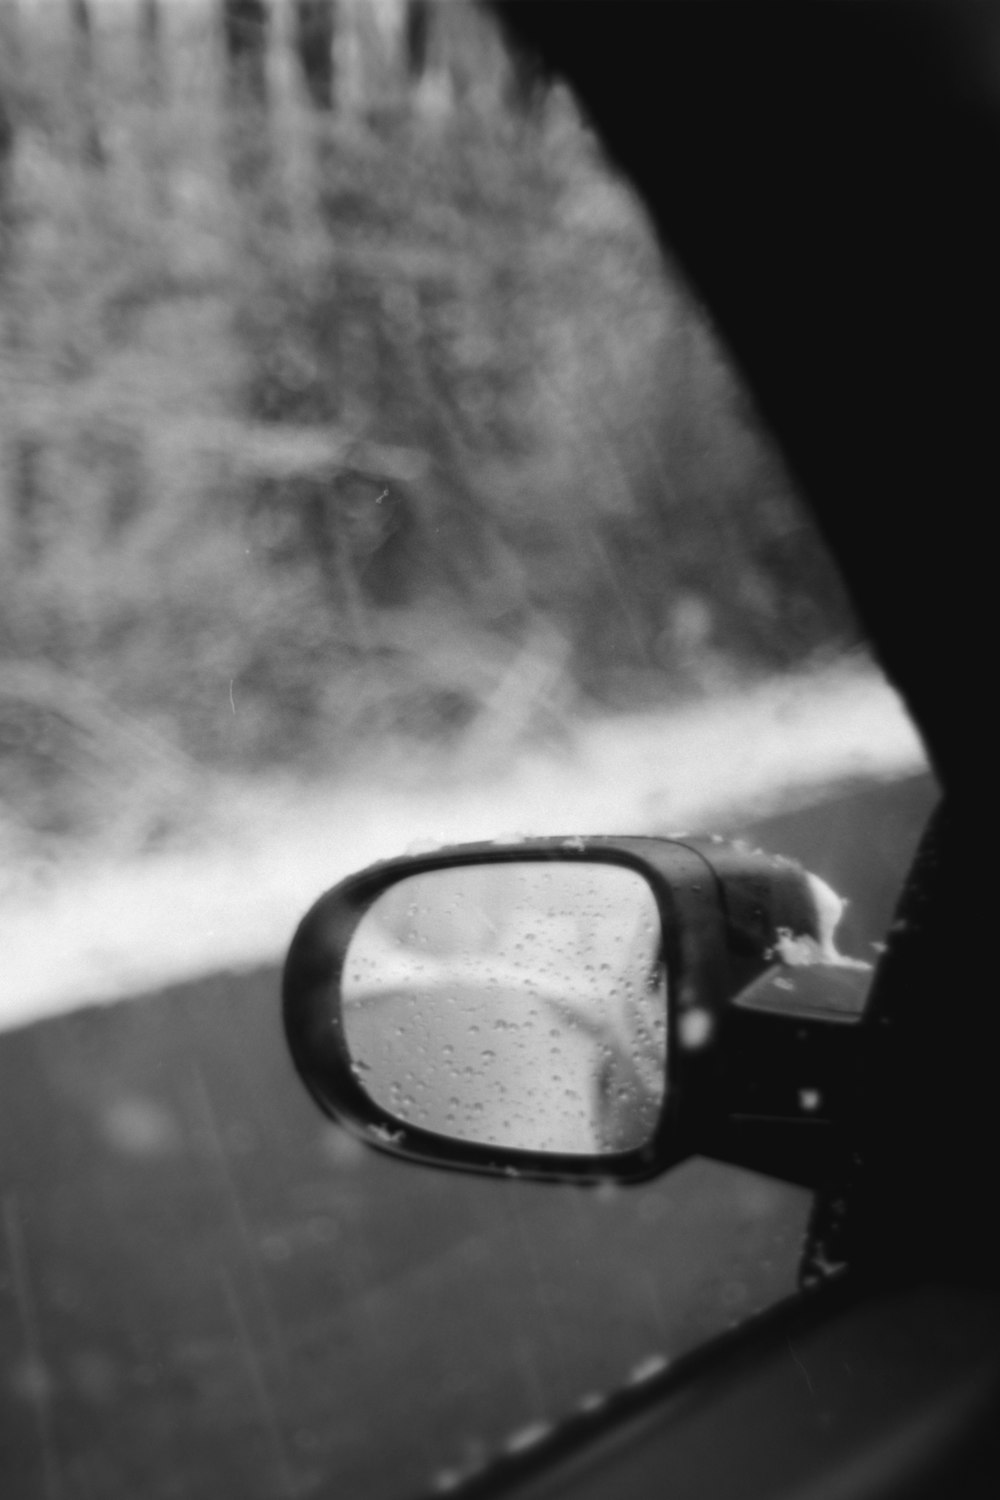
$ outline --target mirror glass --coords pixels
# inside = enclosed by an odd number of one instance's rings
[[[348,945],[342,984],[344,1031],[356,1075],[371,1098],[400,1121],[455,1138],[512,1149],[581,1154],[608,1153],[641,1147],[654,1133],[666,1093],[667,985],[659,911],[645,879],[629,869],[603,863],[518,861],[445,868],[408,877],[386,891],[367,911]]]

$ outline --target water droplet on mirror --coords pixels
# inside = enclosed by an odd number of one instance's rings
[[[690,1050],[695,1050],[705,1045],[711,1037],[713,1029],[713,1022],[710,1012],[700,1007],[695,1007],[681,1014],[679,1021],[679,1038],[681,1045]]]

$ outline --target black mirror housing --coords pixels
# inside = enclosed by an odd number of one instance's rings
[[[815,983],[804,999],[780,975],[787,946],[816,954],[824,932],[814,881],[796,862],[714,839],[573,837],[454,846],[428,854],[380,863],[347,878],[324,895],[304,917],[291,944],[283,977],[284,1025],[295,1066],[321,1108],[370,1145],[416,1162],[480,1172],[562,1181],[637,1181],[657,1174],[692,1154],[712,1155],[811,1184],[824,1173],[851,1067],[862,995],[855,982],[852,1003],[828,1005]],[[553,965],[521,954],[514,972],[492,936],[497,884],[516,878],[534,883],[521,908],[539,913],[552,904],[539,881],[580,890],[580,879],[600,879],[602,890],[631,878],[655,917],[656,965],[663,973],[662,1043],[652,1052],[647,1028],[641,1061],[646,1095],[642,1124],[588,1133],[585,1106],[575,1105],[574,1134],[551,1128],[558,1075],[532,1078],[535,1115],[551,1123],[530,1129],[493,1113],[492,1127],[443,1111],[453,1032],[433,1029],[473,982],[480,987],[478,1019],[491,1015],[485,993],[501,973],[551,1019],[562,1006],[559,987],[578,987],[580,968],[566,969],[563,907],[547,913],[558,926],[559,982],[539,999],[540,974]],[[479,979],[471,981],[463,944],[474,941],[467,917],[457,940],[449,928],[440,939],[442,917],[484,878],[492,882],[490,899],[476,908],[492,947],[479,962]],[[402,912],[406,893],[419,891],[424,929],[364,944],[385,911]],[[589,1005],[609,1006],[617,988],[606,964],[588,966]],[[539,1072],[541,1021],[516,1056]],[[424,1109],[402,1091],[397,1076],[415,1077]],[[596,1043],[592,1027],[590,1057],[611,1055],[610,1032]],[[393,975],[404,951],[419,982]],[[389,1056],[381,1083],[370,1061]],[[589,1024],[577,1004],[574,1035]],[[440,888],[450,892],[448,909],[435,894]],[[406,1029],[416,1005],[421,1026]]]

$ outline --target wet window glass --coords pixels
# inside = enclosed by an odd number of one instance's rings
[[[370,860],[461,839],[538,834],[724,832],[800,858],[848,902],[838,938],[846,955],[873,958],[934,793],[914,730],[867,652],[845,594],[720,338],[565,90],[507,52],[487,16],[460,0],[26,0],[0,6],[0,1445],[8,1491],[26,1497],[268,1497],[344,1492],[379,1500],[453,1483],[793,1292],[809,1199],[801,1189],[697,1159],[642,1187],[578,1189],[433,1172],[370,1153],[318,1113],[295,1076],[280,1029],[279,966],[297,920],[319,892]]]

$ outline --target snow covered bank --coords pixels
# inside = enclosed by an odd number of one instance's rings
[[[451,771],[417,782],[382,769],[346,784],[306,786],[276,782],[234,786],[212,829],[196,847],[123,861],[97,857],[72,863],[40,886],[9,872],[0,900],[0,1026],[16,1025],[91,1002],[115,1000],[208,972],[279,961],[300,916],[322,890],[365,863],[429,843],[524,834],[701,831],[737,824],[757,814],[810,800],[820,789],[850,778],[893,778],[925,767],[923,749],[897,696],[875,672],[842,669],[806,678],[785,679],[677,712],[623,715],[581,724],[568,745],[521,757],[502,774],[486,778]]]

